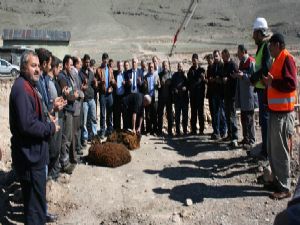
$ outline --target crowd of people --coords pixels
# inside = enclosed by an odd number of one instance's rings
[[[62,61],[56,57],[49,51],[43,48],[25,52],[21,58],[21,72],[11,90],[10,103],[10,127],[12,134],[11,144],[13,165],[22,187],[26,224],[43,224],[51,219],[51,215],[47,212],[45,187],[47,178],[56,180],[61,172],[71,174],[79,160],[77,156],[83,154],[82,150],[93,137],[97,135],[104,138],[115,130],[128,129],[137,134],[165,135],[188,135],[188,111],[191,110],[190,135],[203,135],[205,131],[204,120],[204,99],[208,98],[213,130],[210,139],[229,141],[232,148],[241,146],[250,152],[256,142],[254,120],[254,109],[259,106],[259,119],[262,137],[261,159],[269,160],[274,179],[271,183],[264,183],[265,187],[275,191],[270,197],[276,199],[290,197],[290,164],[291,139],[294,127],[294,118],[293,114],[296,95],[296,66],[293,57],[285,48],[285,40],[281,34],[269,34],[266,19],[257,17],[254,24],[253,35],[257,48],[255,57],[248,55],[246,45],[237,45],[238,64],[232,59],[228,49],[216,50],[205,56],[208,65],[206,70],[199,65],[199,57],[196,53],[192,55],[192,65],[186,75],[181,61],[177,64],[177,72],[171,73],[168,62],[164,60],[161,64],[155,55],[150,62],[134,58],[130,61],[116,61],[116,70],[114,60],[109,58],[108,53],[103,53],[101,64],[98,68],[95,62],[87,53],[82,57],[66,55]],[[237,108],[241,109],[242,141],[238,141]],[[167,133],[163,134],[163,119],[166,110]],[[97,105],[99,101],[100,108],[100,120],[97,119]],[[175,118],[173,118],[173,104],[175,109]],[[173,134],[174,119],[176,133]],[[98,131],[98,121],[100,126]]]

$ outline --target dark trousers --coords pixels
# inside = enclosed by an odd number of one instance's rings
[[[115,130],[120,129],[121,129],[121,123],[122,107],[122,103],[123,95],[116,95],[114,96],[113,105],[113,127]]]
[[[243,140],[248,144],[254,144],[255,142],[255,135],[254,118],[254,110],[250,110],[252,111],[241,111],[241,120],[243,135]]]
[[[187,132],[188,114],[188,98],[175,97],[175,116],[176,130],[176,134],[179,135],[180,133],[180,124],[181,113],[182,115],[182,126],[184,134],[188,133]]]
[[[50,161],[48,167],[48,171],[49,176],[57,176],[60,170],[60,165],[59,161],[62,143],[62,138],[63,122],[63,118],[58,118],[58,123],[61,128],[61,129],[52,136],[49,145],[49,159]]]
[[[214,116],[213,105],[213,101],[212,97],[208,97],[209,109],[210,112],[212,125],[214,124],[213,118],[214,120],[213,114]]]
[[[158,103],[154,100],[156,99],[152,98],[151,104],[146,107],[145,108],[146,126],[146,132],[152,134],[157,133],[157,111]]]
[[[72,113],[68,112],[65,112],[64,117],[64,124],[62,134],[62,142],[60,158],[60,163],[62,167],[65,167],[69,165],[70,161],[70,154],[72,145],[73,133],[73,117]]]
[[[232,140],[238,140],[238,135],[237,120],[235,103],[234,99],[230,98],[225,98],[224,101],[225,111],[226,123],[227,121],[228,137],[232,138],[230,139]]]
[[[46,202],[46,168],[31,170],[28,178],[24,179],[20,179],[20,182],[23,196],[25,225],[42,225],[46,223],[46,215],[47,211]]]
[[[167,99],[159,99],[158,102],[158,133],[162,134],[163,121],[164,111],[165,107],[166,109],[168,124],[168,134],[172,134],[173,117],[172,108],[172,104],[171,100]]]
[[[104,135],[106,131],[106,133],[111,133],[113,130],[113,123],[112,119],[113,107],[113,97],[111,93],[109,94],[104,94],[100,95],[100,133]],[[108,129],[105,129],[105,125],[106,123],[106,128]]]
[[[198,116],[199,125],[199,129],[200,133],[203,133],[204,129],[204,96],[192,94],[190,98],[191,114],[191,131],[195,133],[197,132],[197,125],[196,127],[197,122],[197,118]]]
[[[215,95],[211,97],[212,103],[213,112],[212,119],[213,132],[214,134],[224,136],[226,133],[227,128],[226,123],[226,119],[224,109],[224,100],[222,97]]]
[[[255,91],[257,91],[259,107],[259,123],[261,127],[262,143],[262,149],[261,153],[266,156],[267,156],[267,135],[268,121],[269,115],[267,111],[267,107],[264,103],[264,94],[265,90],[263,89],[258,89]]]
[[[73,132],[72,144],[70,154],[70,158],[72,163],[77,163],[77,151],[81,150],[80,149],[81,144],[80,137],[81,117],[79,116],[73,116]]]

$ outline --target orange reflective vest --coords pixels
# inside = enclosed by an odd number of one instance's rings
[[[281,92],[275,89],[271,86],[270,87],[269,85],[267,95],[268,93],[268,106],[270,110],[275,111],[293,111],[296,100],[296,90],[289,92]],[[280,52],[280,53],[273,63],[269,72],[273,75],[273,79],[282,79],[282,71],[285,60],[287,56],[290,56],[290,53],[285,49]]]

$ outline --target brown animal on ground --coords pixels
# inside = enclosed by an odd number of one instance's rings
[[[129,131],[124,131],[118,130],[120,131],[114,131],[107,139],[108,142],[121,143],[122,143],[130,150],[134,150],[140,148],[141,135],[135,134]]]
[[[102,143],[97,140],[94,141],[89,149],[88,156],[87,158],[89,163],[94,165],[110,167],[114,168],[129,163],[131,160],[131,156],[128,150],[125,146],[121,144],[108,142]]]

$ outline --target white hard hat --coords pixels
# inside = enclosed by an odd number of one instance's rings
[[[266,19],[261,17],[258,17],[254,22],[253,26],[253,30],[266,30],[268,29],[268,25]]]

